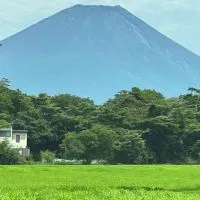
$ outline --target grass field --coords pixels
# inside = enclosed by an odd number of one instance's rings
[[[200,166],[25,166],[9,167],[5,166],[0,168],[0,200],[60,200],[67,199],[80,200],[84,199],[107,200],[118,200],[122,199],[127,200],[131,199],[140,200],[168,200],[172,199],[177,200],[200,200]]]

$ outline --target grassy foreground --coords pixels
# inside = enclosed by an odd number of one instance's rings
[[[6,167],[0,167],[0,200],[60,200],[64,199],[71,200],[93,199],[98,200],[118,200],[122,199],[127,200],[131,199],[140,200],[167,200],[171,199],[178,200],[200,200],[200,166],[20,166]]]

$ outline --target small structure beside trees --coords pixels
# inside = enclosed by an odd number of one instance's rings
[[[10,128],[1,128],[0,131],[0,142],[6,142],[10,147],[8,148],[16,150],[21,156],[25,157],[29,157],[30,153],[29,147],[28,149],[27,146],[27,132],[29,131],[23,130],[13,130],[12,127]]]

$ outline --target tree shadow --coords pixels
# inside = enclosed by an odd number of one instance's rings
[[[157,187],[139,186],[120,186],[116,187],[112,187],[109,189],[115,189],[128,191],[133,192],[141,190],[148,192],[157,192],[155,191],[162,192],[175,192],[188,193],[197,192],[195,193],[200,193],[200,186],[192,187],[174,188],[169,188]],[[84,186],[80,186],[81,185],[77,186],[63,186],[56,188],[57,190],[62,191],[76,192],[83,191],[97,191],[101,190],[101,186],[100,188],[96,188]]]
[[[121,186],[119,187],[114,188],[116,189],[130,191],[134,191],[143,190],[148,192],[151,191],[157,191],[172,192],[180,192],[184,193],[195,192],[199,192],[200,194],[200,186],[192,187],[175,188],[174,189],[169,188],[157,187],[148,187],[144,186],[146,187],[136,186]]]
[[[132,191],[142,190],[149,191],[165,191],[165,189],[160,187],[145,187],[141,186],[143,187],[139,186],[118,186],[120,187],[115,187],[115,189],[123,190]]]
[[[83,191],[88,191],[92,190],[92,188],[84,186],[64,186],[57,188],[57,190],[62,191],[76,192]]]

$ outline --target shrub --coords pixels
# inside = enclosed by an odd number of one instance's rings
[[[53,161],[55,158],[55,153],[51,152],[47,150],[46,151],[42,151],[41,154],[41,156],[42,162],[49,163],[53,163]]]
[[[10,165],[19,164],[21,159],[21,158],[18,152],[10,147],[10,146],[7,141],[3,141],[1,142],[0,143],[0,165]]]

